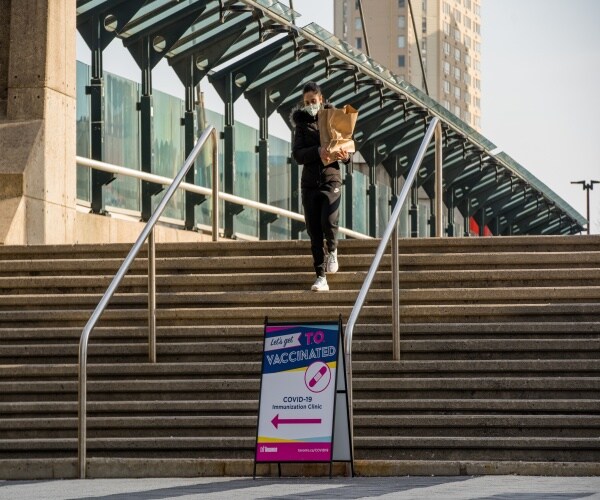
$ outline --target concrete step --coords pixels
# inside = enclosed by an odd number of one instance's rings
[[[594,416],[584,415],[424,415],[417,416],[396,415],[364,415],[355,417],[355,436],[360,437],[379,436],[468,437],[582,437],[597,438],[600,433],[600,420]],[[145,416],[141,417],[121,416],[88,418],[87,429],[89,438],[162,437],[207,437],[217,435],[236,437],[252,437],[256,435],[256,416],[238,416],[218,415],[214,416]],[[77,434],[78,419],[63,417],[49,418],[0,418],[0,439],[42,439],[71,438]]]
[[[600,303],[575,302],[575,303],[543,304],[496,304],[424,305],[400,305],[401,322],[409,323],[446,323],[520,321],[551,322],[556,320],[578,322],[600,322]],[[339,317],[348,318],[352,309],[352,305],[322,305],[327,293],[312,294],[321,300],[320,304],[309,308],[302,306],[280,306],[275,308],[266,306],[229,308],[217,307],[157,308],[156,315],[159,326],[176,324],[181,326],[202,324],[207,325],[216,325],[254,324],[259,328],[267,316],[273,321],[313,321]],[[87,310],[52,309],[48,310],[19,310],[0,311],[0,328],[13,327],[17,325],[28,327],[47,327],[59,323],[65,327],[74,326],[83,327],[91,315],[92,309]],[[102,316],[98,326],[143,326],[147,321],[147,312],[146,308],[132,309],[108,309]],[[362,308],[360,319],[368,323],[389,323],[391,315],[389,306],[368,304]]]
[[[426,323],[403,323],[401,333],[402,339],[411,340],[441,339],[452,340],[480,339],[520,339],[557,340],[573,338],[594,340],[600,338],[600,322],[554,322]],[[253,325],[192,325],[186,326],[164,325],[157,328],[157,337],[160,342],[179,342],[237,340],[247,341],[251,340],[262,341],[263,330]],[[26,327],[10,327],[0,328],[0,342],[6,345],[17,343],[24,344],[78,342],[83,328],[57,325],[53,327],[30,328]],[[123,326],[118,328],[100,326],[95,328],[90,341],[90,346],[99,343],[119,343],[124,341],[147,343],[147,327]],[[370,339],[389,340],[392,336],[390,324],[383,323],[377,324],[357,323],[354,333],[356,339]]]
[[[400,257],[400,269],[404,271],[419,271],[443,269],[448,270],[533,269],[549,269],[596,268],[600,267],[600,251],[577,252],[575,260],[572,252],[498,252],[439,254],[435,253],[405,254]],[[258,272],[274,272],[284,269],[286,273],[294,271],[306,271],[312,269],[312,257],[307,253],[302,255],[238,256],[208,257],[201,256],[168,258],[159,256],[156,260],[157,272],[187,273],[192,272],[216,273],[239,272],[249,273]],[[84,259],[79,258],[58,260],[46,259],[20,260],[0,260],[0,276],[48,276],[114,274],[122,262],[120,258]],[[373,254],[344,254],[339,252],[340,269],[346,271],[359,271],[368,269],[373,259]],[[131,273],[147,273],[147,260],[139,257],[131,266]],[[390,256],[386,253],[381,262],[382,269],[390,269]]]
[[[552,304],[577,301],[600,304],[600,286],[573,286],[571,287],[527,287],[500,288],[406,289],[401,291],[400,298],[402,304],[433,304],[440,305],[460,303],[469,304],[492,304],[535,303]],[[231,305],[271,304],[283,306],[304,303],[321,304],[324,294],[316,294],[307,288],[306,290],[248,291],[231,290],[215,292],[176,292],[156,294],[157,307],[180,307],[209,305],[222,306]],[[94,308],[101,298],[102,294],[79,294],[73,295],[61,294],[30,294],[4,295],[0,306],[0,310],[47,308],[73,309],[83,307]],[[113,307],[127,307],[146,306],[148,299],[147,293],[118,293],[110,300]],[[334,304],[354,304],[358,295],[358,290],[335,290],[335,280],[329,280],[331,290],[326,293],[327,302]],[[392,290],[372,288],[367,295],[367,303],[390,303]]]
[[[433,288],[437,289],[486,288],[491,285],[496,288],[537,287],[595,287],[600,280],[600,268],[584,268],[580,269],[519,269],[467,270],[401,271],[400,276],[400,290]],[[162,292],[211,292],[227,290],[242,291],[254,291],[258,288],[263,291],[304,290],[312,283],[314,272],[300,272],[292,273],[225,273],[203,274],[158,274],[157,279],[157,291]],[[0,277],[0,289],[3,295],[32,294],[74,294],[103,293],[111,282],[113,275],[72,276],[34,276]],[[329,280],[336,288],[358,290],[366,276],[366,271],[342,271],[329,276]],[[127,275],[119,288],[119,293],[147,293],[147,276],[139,275]],[[373,288],[391,288],[391,271],[381,268],[375,276]]]
[[[532,415],[589,415],[597,417],[600,410],[600,402],[596,399],[549,398],[547,399],[516,399],[512,398],[494,399],[487,398],[447,399],[442,398],[402,399],[390,399],[354,398],[354,416],[401,415],[470,415],[474,414],[501,415],[509,414]],[[258,399],[195,399],[189,400],[88,401],[88,416],[147,416],[168,415],[172,416],[199,415],[243,415],[256,417],[258,408]],[[6,418],[68,417],[72,418],[77,416],[77,403],[74,396],[70,401],[0,401],[0,413]]]
[[[394,460],[407,455],[414,460],[432,459],[437,460],[480,460],[490,457],[495,460],[515,460],[536,461],[542,457],[548,461],[582,461],[591,462],[600,460],[600,438],[514,437],[385,437],[355,437],[355,454],[357,459]],[[255,437],[206,437],[94,438],[88,439],[88,454],[92,457],[130,457],[167,458],[199,457],[208,458],[252,458],[254,454]],[[0,457],[9,458],[22,453],[39,456],[71,456],[76,451],[77,443],[75,438],[60,438],[56,439],[0,439]]]
[[[390,377],[384,378],[370,377],[366,378],[354,378],[353,389],[356,398],[367,398],[376,394],[378,399],[414,398],[419,399],[428,397],[451,398],[515,398],[544,399],[550,397],[580,399],[600,398],[600,377],[498,377],[412,378]],[[259,380],[256,376],[242,379],[224,378],[186,378],[171,380],[121,379],[88,381],[88,399],[95,401],[120,400],[165,400],[214,399],[215,393],[232,392],[240,399],[256,399],[259,389]],[[77,392],[77,381],[71,380],[42,381],[34,383],[28,382],[14,382],[1,380],[0,389],[6,401],[41,401],[46,400],[67,401],[72,400]]]
[[[536,252],[566,252],[597,251],[600,240],[598,235],[581,235],[579,236],[527,236],[492,238],[401,238],[399,247],[401,253],[459,253],[483,251]],[[229,255],[269,255],[282,252],[301,253],[309,251],[309,243],[306,239],[299,241],[260,241],[254,242],[232,241],[192,243],[160,243],[156,244],[157,252],[166,257],[181,255],[187,256],[206,255],[220,256]],[[124,258],[131,248],[131,244],[89,245],[78,244],[77,246],[65,245],[23,246],[0,246],[0,261],[25,256],[32,258],[71,259],[73,255]],[[375,252],[380,240],[349,240],[341,239],[338,247],[346,253],[357,252]]]
[[[585,360],[537,360],[512,360],[485,360],[385,361],[353,361],[353,370],[356,375],[362,377],[374,377],[389,376],[405,378],[450,377],[483,376],[496,377],[500,375],[518,377],[533,376],[576,377],[589,376],[596,377],[600,375],[600,365],[595,359]],[[122,362],[110,364],[88,364],[88,376],[94,380],[122,378],[143,378],[147,380],[172,380],[184,377],[195,378],[234,378],[257,377],[260,371],[260,361],[247,361],[227,362],[226,364],[219,362],[160,362],[155,364]],[[70,364],[40,364],[0,365],[0,379],[4,381],[42,381],[63,380],[68,377],[77,378],[77,363]]]
[[[413,340],[401,341],[401,352],[404,360],[497,359],[501,358],[514,359],[566,359],[579,360],[600,358],[600,339],[580,339],[575,337],[561,340],[497,339],[473,340],[447,340],[442,338],[434,340]],[[217,361],[231,363],[245,361],[260,361],[263,346],[261,341],[247,341],[241,340],[203,342],[199,340],[195,342],[170,342],[158,341],[157,346],[157,355],[161,363],[188,362],[206,362]],[[25,363],[56,363],[77,362],[79,343],[73,343],[0,345],[0,363],[12,364]],[[147,360],[148,350],[146,343],[112,343],[92,344],[89,348],[88,354],[90,362],[101,363],[143,362]],[[358,340],[353,343],[354,359],[373,361],[391,359],[392,347],[392,340]]]

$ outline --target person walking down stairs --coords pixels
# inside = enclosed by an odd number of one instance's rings
[[[317,277],[311,288],[314,291],[328,291],[329,287],[325,273],[334,273],[338,271],[337,248],[337,237],[342,184],[339,161],[349,163],[351,156],[345,149],[332,154],[320,146],[320,137],[317,118],[319,110],[332,107],[324,98],[319,85],[314,82],[308,82],[303,89],[303,102],[292,110],[290,119],[294,130],[292,153],[295,160],[303,166],[301,180],[301,195],[304,211],[307,231],[311,241],[311,249],[314,267]],[[325,249],[323,244],[325,239]]]

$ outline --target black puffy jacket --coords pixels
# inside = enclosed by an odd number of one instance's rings
[[[301,189],[325,189],[329,190],[332,186],[341,186],[340,163],[336,161],[324,166],[319,154],[320,140],[320,136],[317,124],[317,117],[311,116],[308,112],[298,106],[292,112],[290,118],[291,123],[294,128],[294,137],[292,147],[292,154],[297,163],[303,165],[301,180]],[[331,108],[331,104],[325,104],[324,108]]]

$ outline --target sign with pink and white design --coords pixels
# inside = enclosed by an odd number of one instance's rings
[[[343,402],[347,403],[343,365],[340,322],[329,322],[286,324],[282,323],[265,325],[259,413],[255,457],[255,462],[331,462],[334,458],[334,431],[339,425],[334,426],[337,392],[343,393]],[[343,412],[347,424],[347,404]],[[349,440],[349,433],[343,432],[345,440]],[[341,374],[337,369],[341,357]],[[344,384],[337,382],[341,375]]]

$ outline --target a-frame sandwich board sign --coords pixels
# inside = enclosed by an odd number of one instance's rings
[[[281,463],[329,463],[331,476],[333,462],[349,462],[354,476],[346,375],[345,368],[342,321],[340,316],[339,321],[284,322],[270,323],[265,319],[259,406],[253,477],[258,463],[278,463],[281,475]]]

